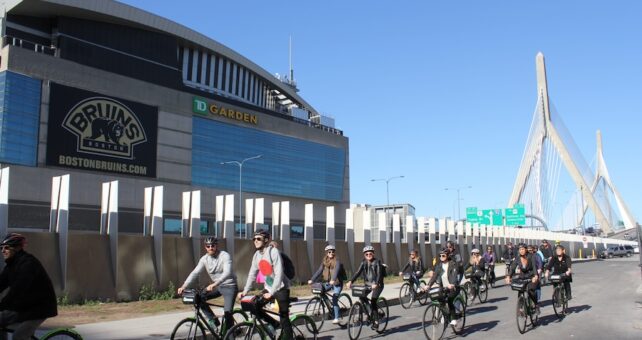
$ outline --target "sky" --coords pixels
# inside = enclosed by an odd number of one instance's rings
[[[461,215],[465,207],[502,208],[507,204],[517,174],[537,99],[535,56],[540,51],[545,54],[550,98],[588,162],[594,158],[596,129],[602,131],[605,157],[610,174],[636,219],[642,218],[642,182],[639,175],[642,162],[642,149],[639,137],[642,107],[642,2],[638,1],[378,1],[374,0],[276,1],[181,1],[144,1],[128,0],[123,2],[175,21],[230,47],[273,74],[288,72],[288,38],[292,36],[294,70],[301,96],[317,110],[336,119],[336,126],[344,131],[350,142],[350,193],[352,203],[386,204],[386,184],[370,180],[400,175],[406,177],[390,181],[390,202],[414,204],[418,216],[457,216],[457,193],[443,188],[472,187],[461,191]],[[570,182],[560,184],[560,191],[575,190]]]

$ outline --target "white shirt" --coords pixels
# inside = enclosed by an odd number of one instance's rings
[[[451,284],[450,283],[448,279],[448,276],[449,262],[444,262],[446,263],[442,263],[442,267],[443,271],[441,278],[443,287],[447,287]]]

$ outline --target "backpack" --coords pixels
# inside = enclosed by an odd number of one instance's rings
[[[290,280],[293,280],[296,274],[295,273],[295,268],[291,259],[283,252],[279,251],[280,256],[281,255],[283,270],[284,275]],[[272,262],[272,260],[271,256],[268,256],[270,257],[270,261]],[[270,255],[271,255],[271,248],[270,250]]]

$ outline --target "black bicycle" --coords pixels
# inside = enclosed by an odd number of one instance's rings
[[[193,305],[194,309],[194,316],[185,318],[177,323],[172,332],[170,339],[177,340],[205,339],[206,334],[206,330],[213,335],[214,339],[222,339],[225,335],[227,331],[223,317],[214,319],[214,326],[210,324],[198,305],[205,299],[206,290],[187,289],[183,291],[182,298],[183,303]],[[248,318],[246,313],[240,309],[233,309],[234,323],[243,322]],[[217,307],[223,307],[211,303],[206,303],[210,306]]]
[[[466,273],[465,277],[468,281],[463,285],[463,289],[466,293],[467,297],[466,301],[468,306],[471,306],[476,298],[482,303],[486,302],[488,297],[488,283],[485,275],[479,279],[473,279],[472,273]]]
[[[243,311],[249,313],[253,316],[250,320],[242,322],[236,324],[229,330],[224,338],[226,340],[240,339],[249,340],[264,340],[268,339],[273,340],[277,339],[277,330],[280,326],[278,321],[271,316],[278,316],[277,312],[271,311],[264,308],[269,301],[264,299],[261,294],[254,296],[246,296],[241,301],[241,307]],[[290,317],[294,338],[298,340],[307,339],[317,339],[318,333],[314,320],[308,316],[303,314],[297,314]],[[298,301],[297,297],[291,297],[290,302]],[[260,311],[262,312],[260,316],[256,314]]]
[[[418,301],[422,305],[426,305],[429,301],[429,297],[423,288],[426,286],[425,280],[419,280],[419,287],[415,287],[415,280],[414,274],[408,273],[404,273],[402,277],[403,277],[404,282],[400,288],[399,294],[399,298],[401,306],[405,309],[409,309],[414,301]]]
[[[528,279],[521,279],[515,278],[511,283],[511,289],[518,292],[518,296],[516,312],[516,318],[518,331],[522,334],[524,334],[529,323],[534,327],[538,324],[538,316],[535,304],[527,293],[528,285],[531,281]]]
[[[489,284],[490,287],[495,288],[496,275],[495,274],[495,264],[490,264],[486,263],[485,265],[485,269],[486,271]]]
[[[334,308],[332,302],[332,295],[333,293],[331,289],[326,289],[325,285],[321,283],[313,283],[311,288],[312,292],[315,296],[309,300],[305,308],[305,314],[313,318],[317,323],[317,328],[320,332],[325,320],[333,319],[334,315]],[[339,315],[340,313],[339,324],[342,328],[347,325],[347,321],[346,317],[352,305],[352,298],[346,293],[342,293],[338,296]]]
[[[550,282],[553,284],[554,288],[552,299],[553,308],[556,316],[559,318],[563,318],[566,314],[568,306],[568,298],[564,287],[564,283],[568,278],[568,276],[564,274],[559,274],[555,275],[550,275]]]
[[[441,339],[444,335],[447,327],[450,325],[454,333],[458,335],[462,332],[465,325],[466,315],[466,303],[462,295],[458,294],[453,301],[455,321],[452,325],[450,310],[447,301],[446,289],[439,287],[434,287],[429,290],[428,294],[431,299],[431,303],[427,307],[424,313],[422,321],[422,326],[425,335],[428,340],[432,340]]]
[[[384,332],[387,327],[389,316],[389,310],[387,300],[383,297],[379,297],[377,300],[377,313],[373,313],[370,302],[367,296],[372,292],[371,287],[366,285],[362,286],[356,286],[352,285],[352,296],[359,299],[351,307],[348,319],[348,334],[350,339],[353,340],[358,339],[364,325],[368,325],[378,333],[380,334]]]
[[[63,340],[67,339],[76,340],[83,340],[82,336],[71,328],[57,328],[49,331],[45,334],[40,337],[32,336],[31,337],[32,340]],[[9,327],[0,328],[0,339],[4,335],[11,334],[15,333],[13,329]]]
[[[505,267],[505,277],[510,277],[512,273],[510,273],[510,267],[512,263],[513,260],[511,259],[505,259],[504,262],[506,266]]]

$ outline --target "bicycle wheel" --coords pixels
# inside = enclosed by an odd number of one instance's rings
[[[310,301],[306,304],[305,311],[305,315],[310,316],[316,323],[316,327],[319,331],[321,329],[327,316],[326,307],[322,299],[318,296],[316,296],[309,300]]]
[[[261,340],[265,338],[264,332],[261,328],[257,327],[251,322],[243,322],[237,324],[230,328],[223,340],[231,340],[238,339],[251,340],[249,339],[257,340]],[[205,339],[205,337],[202,338]]]
[[[427,289],[427,284],[424,280],[420,280],[420,285],[416,294],[416,297],[419,302],[422,306],[427,305],[430,301],[429,294],[428,296]]]
[[[516,316],[517,327],[520,334],[524,334],[526,329],[527,317],[527,309],[526,302],[524,296],[520,294],[517,301]]]
[[[529,298],[529,309],[528,307],[529,312],[529,316],[530,322],[533,327],[537,326],[539,317],[539,315],[537,312],[536,306],[534,302]]]
[[[362,304],[359,302],[355,302],[352,306],[349,313],[348,322],[348,334],[350,339],[353,340],[358,339],[361,332],[361,329],[363,325],[364,317],[364,312]]]
[[[479,292],[478,296],[480,303],[484,303],[487,301],[488,295],[488,288],[489,290],[488,283],[484,281],[483,281],[479,287]]]
[[[399,298],[401,306],[405,309],[408,309],[412,305],[414,298],[411,286],[408,282],[406,282],[402,284],[402,285],[399,292]]]
[[[82,336],[78,333],[72,330],[68,329],[57,329],[48,333],[41,338],[43,340],[57,339],[61,340],[65,339],[82,340]]]
[[[298,314],[290,318],[294,336],[294,339],[311,339],[316,340],[319,332],[313,319],[307,315],[302,314]]]
[[[466,313],[466,303],[461,296],[456,296],[453,302],[455,312],[455,316],[456,324],[451,326],[455,334],[460,335],[465,327]]]
[[[564,286],[560,289],[562,298],[561,300],[562,302],[562,312],[565,316],[567,314],[568,304],[568,300]]]
[[[434,340],[441,339],[445,331],[446,327],[446,322],[444,314],[441,308],[436,304],[432,304],[426,307],[423,317],[422,322],[422,326],[426,339],[430,340]]]
[[[473,303],[476,296],[475,287],[475,285],[471,282],[469,281],[465,283],[463,288],[466,296],[465,303],[466,301],[467,306],[471,306]]]
[[[559,318],[561,318],[564,316],[563,313],[563,307],[562,300],[560,295],[561,293],[558,285],[555,288],[554,286],[554,290],[552,298],[552,303],[555,315]]]
[[[389,309],[387,301],[384,297],[379,297],[377,301],[377,307],[378,319],[376,325],[376,331],[379,333],[383,333],[386,329],[388,324],[389,314]]]
[[[7,328],[2,328],[0,331],[0,337],[3,336],[6,340],[6,336],[9,334],[13,334],[15,330]],[[33,335],[29,338],[32,340],[39,340],[39,338],[34,335]],[[10,337],[13,338],[13,336]]]
[[[345,327],[347,325],[348,321],[348,316],[350,309],[352,305],[352,301],[351,297],[347,294],[345,293],[341,293],[338,300],[339,312],[339,324],[341,327]]]
[[[204,339],[206,334],[205,327],[193,317],[189,317],[180,321],[174,328],[169,339],[174,340],[185,340],[201,338]]]

